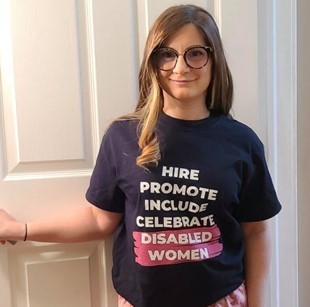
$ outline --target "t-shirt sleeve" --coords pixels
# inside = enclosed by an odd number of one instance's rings
[[[236,208],[235,215],[238,221],[243,222],[251,222],[265,220],[275,216],[281,209],[281,205],[278,199],[266,162],[263,145],[258,138],[252,145],[251,156],[251,160],[245,168],[242,180],[243,181],[242,188],[240,192],[239,203]]]
[[[90,180],[90,184],[86,194],[86,199],[92,204],[100,208],[108,211],[120,213],[124,211],[124,199],[125,197],[123,191],[119,187],[117,183],[117,169],[115,153],[116,149],[113,140],[117,139],[113,132],[113,129],[109,128],[103,138],[95,166]]]

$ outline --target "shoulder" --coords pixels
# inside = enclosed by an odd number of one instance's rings
[[[117,118],[111,122],[107,129],[107,131],[110,131],[114,133],[120,131],[129,130],[127,129],[132,130],[132,129],[136,130],[138,125],[138,121],[133,119],[125,118]]]
[[[104,134],[102,138],[100,149],[100,153],[108,154],[109,152],[115,159],[118,154],[124,152],[129,152],[136,151],[138,147],[138,136],[137,131],[138,123],[136,120],[128,119],[116,119],[109,125]]]
[[[137,136],[137,132],[138,122],[137,120],[120,118],[113,121],[107,128],[104,134],[104,138],[116,138],[114,137],[121,138],[130,138],[135,137]]]
[[[239,144],[247,145],[257,150],[261,150],[263,148],[263,144],[259,137],[253,129],[247,125],[231,117],[221,116],[218,127],[222,134],[223,132],[223,137],[228,139]]]

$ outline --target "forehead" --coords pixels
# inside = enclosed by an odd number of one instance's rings
[[[199,29],[193,24],[190,23],[183,26],[180,29],[169,36],[164,45],[167,47],[169,47],[173,48],[177,50],[180,49],[182,50],[191,46],[196,45],[205,45],[206,41],[203,35]]]

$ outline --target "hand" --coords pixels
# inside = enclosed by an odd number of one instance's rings
[[[7,241],[12,244],[16,243],[15,239],[18,234],[20,233],[21,229],[21,223],[17,222],[13,217],[4,210],[0,208],[0,241],[2,245],[6,243],[6,241]],[[13,241],[13,237],[15,237],[14,239]]]

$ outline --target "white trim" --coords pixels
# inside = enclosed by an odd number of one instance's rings
[[[205,8],[211,13],[217,24],[220,34],[222,33],[222,0],[206,0]]]
[[[33,180],[52,179],[69,178],[86,177],[90,177],[92,173],[92,169],[87,169],[83,170],[75,170],[61,171],[47,172],[49,171],[44,172],[40,172],[18,173],[14,173],[10,174],[3,178],[4,183],[5,182],[18,181],[28,181]]]
[[[298,238],[297,205],[297,92],[297,49],[296,0],[259,0],[258,5],[258,21],[261,25],[265,25],[263,29],[257,28],[264,33],[259,33],[261,47],[259,51],[259,65],[266,65],[266,69],[260,67],[259,71],[260,104],[263,104],[261,116],[265,113],[267,120],[263,120],[266,129],[265,140],[267,147],[268,162],[279,197],[283,207],[282,211],[272,225],[273,232],[274,250],[272,257],[272,267],[270,277],[270,293],[268,306],[277,307],[286,307],[299,306],[298,301]]]
[[[221,35],[222,32],[222,0],[214,0],[214,15],[217,22],[218,28]]]
[[[138,30],[138,17],[137,2],[134,0],[130,0],[131,18],[131,22],[130,26],[131,30],[131,47],[133,56],[132,61],[132,76],[133,80],[138,80],[139,78],[139,51]],[[133,109],[135,107],[136,101],[137,103],[139,97],[139,93],[138,82],[135,82],[133,105]]]
[[[297,17],[297,0],[276,1],[276,12],[278,12],[277,33],[278,33],[277,42],[278,47],[277,58],[278,84],[277,82],[278,102],[278,147],[279,151],[278,158],[278,183],[280,196],[282,199],[284,207],[279,224],[279,251],[283,252],[279,258],[280,274],[280,290],[281,296],[279,306],[284,307],[295,306],[299,306],[298,291],[298,226],[297,195]]]
[[[0,103],[2,103],[1,109],[3,113],[3,125],[2,130],[4,153],[5,174],[8,174],[20,161],[20,154],[18,132],[19,130],[17,116],[16,105],[14,68],[13,61],[12,41],[11,32],[11,11],[10,2],[6,0],[0,0],[0,59],[1,93],[2,95]],[[6,140],[11,140],[9,145]]]
[[[89,76],[90,98],[91,124],[92,122],[92,134],[93,138],[92,140],[93,162],[95,162],[100,145],[101,141],[99,130],[99,121],[98,100],[97,79],[96,62],[95,43],[94,24],[94,20],[93,5],[92,1],[86,1],[85,6],[86,29],[87,37],[87,48],[88,56]]]

